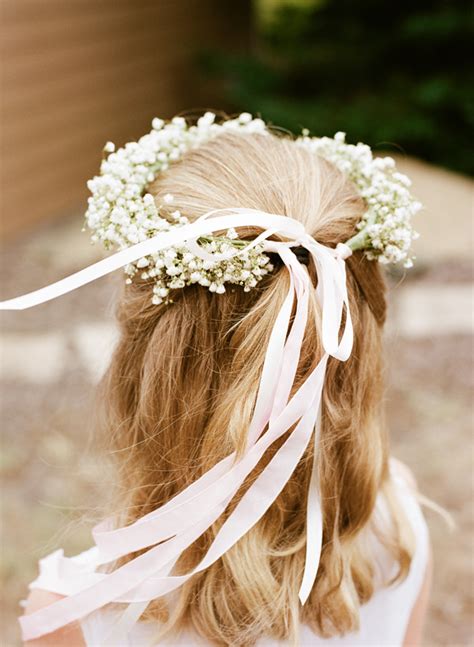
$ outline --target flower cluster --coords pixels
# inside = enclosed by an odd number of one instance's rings
[[[303,131],[302,137],[298,138],[297,143],[331,162],[344,173],[356,186],[367,205],[367,210],[357,226],[359,232],[345,243],[354,250],[363,249],[370,260],[377,260],[383,264],[403,262],[406,268],[413,266],[413,261],[409,254],[412,241],[418,237],[411,224],[411,219],[423,206],[414,199],[409,190],[411,183],[409,178],[397,171],[394,160],[390,157],[380,158],[373,158],[370,147],[361,143],[354,145],[345,143],[345,133],[339,132],[332,138],[325,137],[319,138],[309,136],[307,131]]]
[[[88,208],[85,216],[88,227],[93,231],[92,242],[102,241],[107,248],[116,247],[121,249],[142,241],[167,228],[168,223],[161,217],[151,195],[144,195],[146,187],[173,162],[179,160],[185,152],[225,131],[253,132],[267,132],[265,124],[261,119],[253,119],[249,113],[243,113],[237,118],[216,125],[214,113],[207,113],[194,125],[189,125],[183,117],[174,117],[169,124],[157,118],[152,121],[153,130],[135,142],[131,142],[116,151],[113,142],[108,142],[103,150],[107,155],[101,164],[100,175],[95,177],[88,182],[88,187],[92,194],[88,201]]]
[[[189,125],[184,118],[176,117],[169,123],[157,118],[152,121],[153,128],[150,133],[116,151],[113,142],[108,142],[104,148],[105,158],[102,162],[99,174],[87,183],[92,195],[88,201],[88,209],[85,216],[87,225],[93,231],[92,242],[102,241],[105,247],[123,249],[174,227],[188,224],[189,220],[176,209],[167,215],[173,202],[173,195],[164,195],[164,205],[157,205],[153,196],[145,192],[148,185],[173,162],[181,158],[184,153],[223,132],[267,133],[265,123],[244,112],[237,118],[216,125],[214,113],[207,113],[193,125]],[[195,283],[208,287],[210,291],[221,293],[225,291],[224,283],[239,284],[248,292],[266,274],[273,269],[268,256],[264,254],[262,244],[247,250],[244,241],[238,240],[235,230],[229,230],[225,236],[199,239],[199,243],[205,251],[227,254],[228,260],[206,261],[189,251],[185,246],[176,246],[140,259],[124,268],[129,280],[139,272],[142,279],[154,279],[153,304],[169,301],[169,291]],[[238,256],[231,253],[239,248]]]
[[[199,247],[210,254],[222,254],[225,258],[215,261],[202,259],[199,255],[193,254],[186,245],[177,245],[139,259],[136,263],[127,265],[124,269],[128,275],[127,282],[131,282],[133,277],[139,272],[142,279],[154,279],[152,303],[156,304],[172,302],[169,296],[170,290],[183,288],[187,285],[198,284],[207,287],[211,292],[222,293],[226,292],[225,283],[243,286],[245,292],[256,286],[260,279],[274,269],[268,256],[263,253],[263,245],[256,245],[247,249],[248,242],[239,239],[235,229],[229,229],[224,236],[207,236],[199,239]],[[173,216],[178,225],[189,224],[188,220],[175,210]],[[168,230],[177,225],[168,223]]]

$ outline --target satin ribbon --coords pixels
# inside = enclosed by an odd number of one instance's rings
[[[259,237],[258,243],[277,232],[292,239],[305,234],[303,225],[294,219],[249,209],[233,208],[215,210],[203,215],[193,223],[164,232],[120,251],[92,265],[48,286],[15,298],[0,302],[0,310],[22,310],[46,302],[80,287],[146,256],[181,243],[195,240],[204,235],[234,227],[257,226],[265,230]],[[258,244],[256,239],[248,243],[247,248],[251,248]],[[232,215],[214,216],[225,211],[231,211]]]
[[[343,361],[349,357],[352,346],[352,329],[347,292],[344,260],[352,251],[341,243],[335,250],[321,245],[305,232],[302,224],[290,218],[247,209],[210,211],[193,223],[159,235],[124,250],[56,283],[23,296],[0,303],[0,309],[22,309],[47,301],[107,274],[146,255],[176,244],[185,243],[197,253],[209,256],[196,242],[200,236],[233,227],[248,226],[263,228],[262,233],[249,243],[249,247],[263,242],[265,251],[279,254],[290,274],[289,290],[277,316],[270,336],[245,451],[240,459],[233,453],[220,461],[196,481],[161,507],[126,527],[111,530],[111,520],[96,527],[92,533],[97,547],[76,558],[67,558],[58,550],[40,563],[42,573],[34,585],[68,596],[34,613],[20,618],[24,640],[34,639],[81,618],[111,602],[120,602],[134,605],[123,614],[122,624],[127,627],[135,622],[149,601],[176,589],[195,574],[209,567],[237,542],[265,513],[287,483],[308,446],[314,432],[314,461],[308,496],[306,557],[299,597],[303,605],[310,594],[318,569],[322,540],[322,516],[317,468],[318,420],[327,361],[330,355]],[[290,399],[307,321],[311,284],[308,274],[291,250],[292,246],[305,246],[314,260],[318,276],[316,295],[321,307],[323,357],[310,375]],[[193,571],[180,576],[170,575],[179,555],[217,520],[271,444],[294,425],[294,429],[221,527],[207,553]],[[97,568],[135,551],[147,548],[147,552],[109,573],[97,572]],[[288,238],[287,242],[267,240],[273,233]],[[345,322],[341,340],[339,336],[344,309]],[[297,308],[290,328],[290,321],[295,299]],[[232,211],[231,215],[216,215],[223,211]]]

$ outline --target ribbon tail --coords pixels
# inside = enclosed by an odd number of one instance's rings
[[[149,604],[147,600],[146,602],[138,602],[129,604],[117,620],[115,617],[101,630],[103,634],[100,638],[100,644],[104,647],[115,647],[120,644],[124,636],[129,637],[129,634],[134,625],[137,623]]]
[[[294,253],[287,247],[282,244],[279,248],[279,253],[289,272],[291,280],[294,281],[297,297],[297,301],[295,317],[285,345],[285,357],[284,368],[281,373],[276,392],[275,400],[270,418],[270,424],[274,421],[285,407],[288,401],[294,382],[298,365],[300,360],[302,346],[308,315],[310,280],[308,275],[302,268]]]
[[[307,501],[306,532],[306,543],[305,564],[303,576],[299,592],[299,598],[302,605],[306,603],[314,585],[319,567],[322,546],[323,528],[323,520],[320,495],[318,461],[318,449],[321,425],[321,402],[320,402],[317,420],[315,425],[313,462]]]
[[[148,606],[150,602],[148,601],[137,602],[129,603],[126,608],[121,614],[118,619],[114,618],[111,623],[106,625],[101,638],[101,645],[114,647],[120,643],[124,636],[129,637],[129,634],[134,625],[138,622]],[[159,571],[159,575],[165,576],[170,574],[177,561],[177,557],[172,560]]]

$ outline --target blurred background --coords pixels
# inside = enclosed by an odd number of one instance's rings
[[[409,273],[393,272],[388,276],[390,308],[387,330],[387,401],[393,453],[415,471],[422,492],[450,511],[458,527],[451,534],[439,516],[427,511],[434,551],[435,577],[425,645],[473,645],[472,606],[473,467],[472,462],[473,309],[472,288],[473,192],[472,122],[474,117],[469,43],[473,33],[471,3],[421,0],[382,4],[373,0],[238,0],[0,0],[2,22],[0,195],[1,199],[1,299],[15,296],[58,279],[102,257],[100,248],[89,245],[88,233],[81,233],[87,195],[85,181],[97,172],[103,144],[110,139],[119,145],[148,131],[151,119],[210,108],[231,113],[246,110],[298,134],[303,126],[319,136],[345,130],[351,143],[362,139],[383,155],[388,152],[413,180],[413,191],[426,207],[418,217],[417,264]],[[54,301],[20,313],[2,314],[1,555],[1,645],[20,645],[16,620],[27,583],[35,576],[38,558],[61,545],[70,554],[90,545],[90,524],[99,515],[111,481],[105,463],[94,450],[91,436],[94,389],[114,345],[113,298],[122,277],[119,272]]]

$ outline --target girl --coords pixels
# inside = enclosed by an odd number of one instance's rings
[[[103,432],[116,459],[121,514],[93,531],[97,547],[73,559],[64,558],[59,551],[43,560],[21,620],[26,645],[306,645],[419,645],[429,586],[429,542],[409,471],[390,457],[384,417],[382,332],[387,310],[380,263],[406,260],[413,233],[408,220],[419,208],[390,160],[373,160],[368,146],[348,146],[340,133],[333,139],[304,136],[295,141],[271,131],[262,121],[246,115],[218,124],[209,112],[193,127],[180,117],[167,124],[154,119],[152,133],[118,151],[108,143],[100,175],[92,181],[87,221],[95,239],[123,250],[70,279],[2,305],[28,308],[124,265],[128,277],[116,308],[121,337],[101,386]]]

